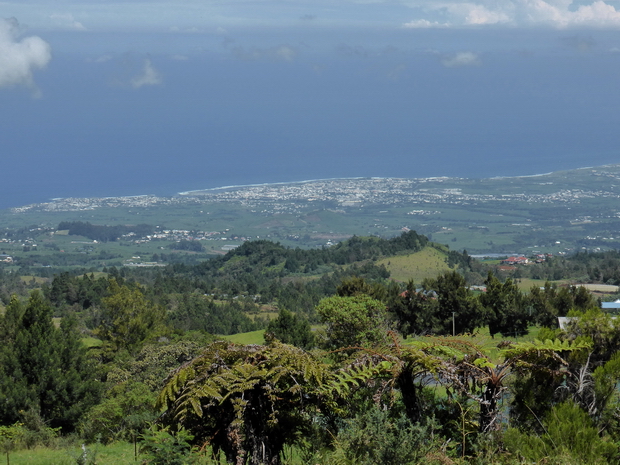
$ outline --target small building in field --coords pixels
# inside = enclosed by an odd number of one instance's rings
[[[617,300],[613,302],[601,302],[601,307],[603,310],[614,311],[620,311],[620,300]]]
[[[529,262],[528,258],[527,258],[523,256],[513,256],[503,259],[501,263],[505,265],[519,265],[528,264]]]

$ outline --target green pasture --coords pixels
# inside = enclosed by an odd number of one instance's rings
[[[67,448],[52,448],[38,447],[31,449],[27,449],[10,452],[9,456],[4,455],[5,462],[11,465],[75,465],[83,453],[81,446],[76,446]],[[140,463],[135,457],[133,444],[121,442],[116,442],[105,446],[100,444],[86,445],[87,457],[93,459],[93,462],[83,462],[86,463],[95,463],[99,465],[119,465]]]
[[[238,344],[248,345],[249,344],[264,344],[264,330],[255,331],[226,336],[217,336],[217,339],[226,340]]]
[[[384,265],[390,273],[392,278],[398,281],[405,282],[412,280],[417,284],[421,283],[424,278],[434,278],[439,274],[450,269],[446,262],[446,255],[435,248],[427,247],[419,252],[405,255],[395,256],[377,261],[377,265]]]

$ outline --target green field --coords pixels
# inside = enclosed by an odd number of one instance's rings
[[[407,282],[412,279],[416,284],[421,283],[423,279],[435,277],[442,272],[450,269],[446,262],[446,257],[444,253],[434,248],[427,247],[421,251],[416,253],[392,257],[381,260],[376,263],[379,265],[385,265],[390,272],[392,278],[401,282]]]
[[[39,447],[11,452],[8,458],[4,456],[7,464],[16,465],[75,465],[83,452],[82,447],[76,446],[68,448],[49,448]],[[95,463],[99,465],[115,465],[134,464],[139,463],[140,457],[136,458],[134,454],[134,445],[127,443],[118,442],[105,446],[100,444],[86,445],[87,457],[94,461],[84,463]]]
[[[226,336],[219,336],[216,338],[226,340],[232,342],[236,344],[241,344],[245,345],[250,344],[264,344],[264,330],[255,331]]]

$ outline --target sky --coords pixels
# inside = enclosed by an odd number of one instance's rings
[[[619,162],[620,0],[572,2],[568,0],[488,0],[480,1],[394,0],[200,0],[155,1],[143,0],[19,0],[0,3],[0,209],[54,198],[151,194],[172,195],[176,192],[230,185],[340,177],[372,176],[401,177],[451,176],[474,177],[525,175]]]

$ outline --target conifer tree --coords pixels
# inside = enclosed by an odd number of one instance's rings
[[[0,422],[6,424],[17,422],[24,412],[30,412],[37,415],[53,427],[61,427],[65,430],[71,430],[83,412],[98,399],[99,384],[94,377],[94,369],[87,359],[86,350],[82,345],[75,327],[75,321],[70,318],[63,321],[60,328],[56,328],[52,320],[52,309],[39,292],[35,291],[31,295],[26,305],[21,304],[17,297],[13,297],[4,316],[0,321],[0,332],[5,343],[0,349]]]

